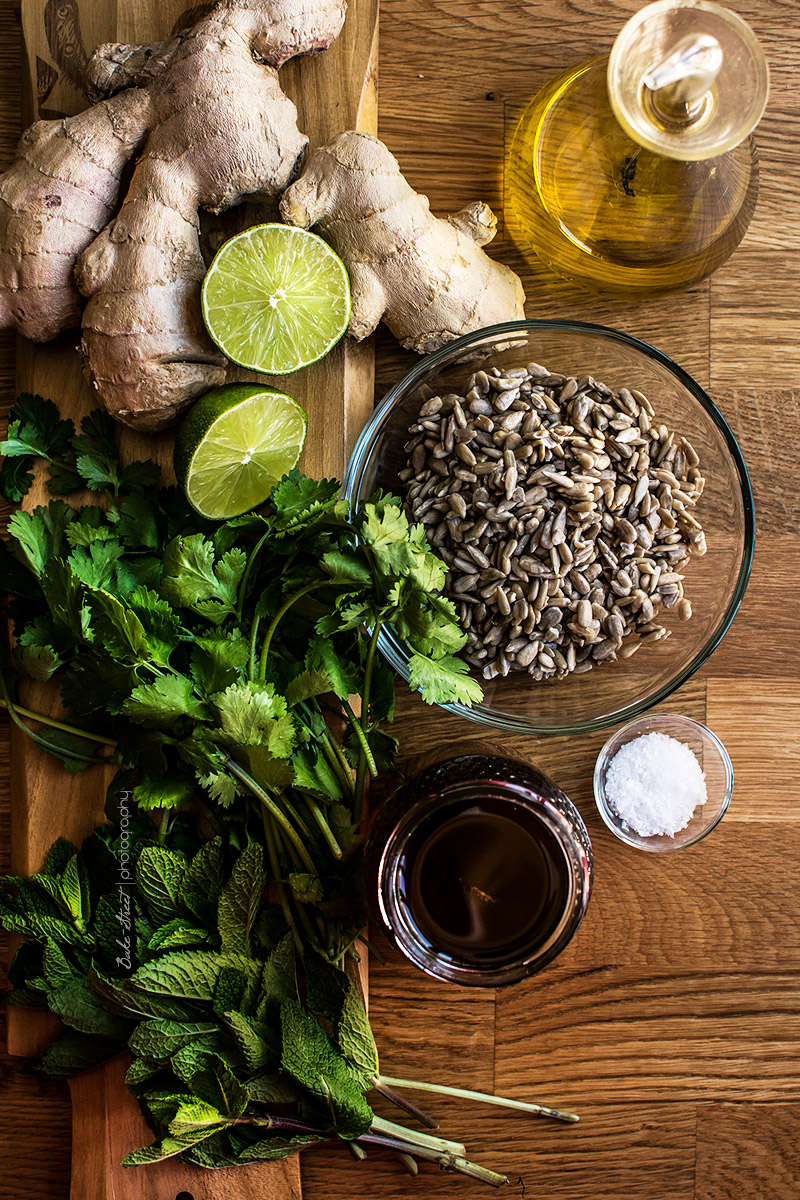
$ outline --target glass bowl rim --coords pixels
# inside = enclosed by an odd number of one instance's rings
[[[652,695],[631,703],[614,712],[582,720],[549,725],[537,725],[531,720],[495,710],[482,704],[471,708],[457,702],[439,705],[442,709],[494,730],[536,736],[556,736],[595,731],[637,718],[665,700],[693,676],[719,645],[733,620],[744,596],[749,580],[754,553],[755,529],[753,494],[744,458],[729,425],[706,391],[681,367],[665,354],[643,340],[613,328],[594,323],[562,319],[543,318],[519,320],[485,327],[448,342],[443,347],[423,357],[391,387],[376,407],[359,435],[347,465],[341,493],[351,510],[369,497],[361,494],[360,484],[365,463],[382,433],[397,399],[440,363],[476,343],[517,333],[551,329],[561,332],[594,335],[629,347],[665,367],[692,395],[721,434],[730,454],[740,483],[744,522],[742,558],[735,586],[726,609],[706,642],[688,663]],[[408,682],[407,656],[397,635],[384,627],[379,634],[378,649],[396,673]]]
[[[649,718],[642,714],[626,722],[607,739],[597,756],[592,779],[592,787],[596,806],[604,823],[619,840],[628,845],[647,852],[670,853],[696,845],[711,833],[719,824],[727,812],[732,798],[734,782],[734,772],[729,753],[719,737],[708,727],[696,719],[677,712],[652,713]],[[647,840],[635,835],[629,835],[612,823],[605,798],[605,790],[602,786],[603,799],[601,803],[601,778],[602,766],[607,761],[609,748],[615,741],[647,719],[676,721],[692,727],[700,732],[701,736],[708,739],[718,752],[725,770],[725,796],[714,817],[705,827],[690,839],[665,846],[648,845]]]

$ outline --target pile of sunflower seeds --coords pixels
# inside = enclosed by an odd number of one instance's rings
[[[398,474],[405,486],[408,518],[423,523],[428,540],[449,567],[446,592],[457,605],[468,638],[463,656],[488,679],[525,669],[537,680],[587,672],[596,664],[630,656],[643,644],[663,640],[671,632],[657,620],[660,610],[676,607],[680,620],[691,618],[691,605],[684,595],[682,569],[690,555],[706,553],[705,534],[692,511],[705,485],[692,444],[656,420],[653,407],[641,392],[620,387],[618,393],[589,376],[566,376],[532,363],[523,369],[478,371],[468,380],[464,395],[432,395],[423,402],[407,443],[408,466]]]

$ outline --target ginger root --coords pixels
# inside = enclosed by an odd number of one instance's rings
[[[305,228],[316,226],[344,261],[350,275],[352,294],[352,315],[348,333],[359,341],[371,333],[382,318],[405,347],[424,354],[471,330],[524,317],[524,293],[519,278],[509,268],[489,258],[481,249],[496,233],[496,220],[489,207],[476,201],[444,221],[431,215],[427,198],[415,192],[401,174],[396,160],[379,140],[365,133],[353,131],[338,135],[325,146],[312,152],[299,179],[285,191],[280,207],[284,221]]]
[[[88,94],[106,98],[75,118],[37,123],[22,137],[17,160],[0,179],[0,327],[14,327],[32,340],[45,341],[78,323],[85,295],[82,350],[89,380],[112,415],[137,428],[152,430],[167,424],[194,398],[225,378],[225,361],[206,335],[201,318],[199,291],[205,267],[200,250],[198,208],[220,213],[244,198],[257,201],[279,194],[293,177],[308,141],[298,129],[296,108],[280,89],[276,68],[296,54],[321,52],[336,38],[344,19],[345,0],[222,0],[192,28],[157,46],[100,46],[88,67]],[[139,155],[124,201],[119,208],[121,178],[128,160]]]

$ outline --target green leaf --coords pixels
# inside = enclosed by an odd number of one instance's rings
[[[409,685],[420,692],[424,701],[430,704],[441,704],[459,702],[469,707],[483,700],[482,688],[478,682],[469,676],[469,667],[463,660],[450,656],[445,656],[437,660],[415,653],[409,657]]]
[[[68,861],[58,881],[60,892],[67,910],[75,922],[87,921],[89,916],[88,885],[85,868],[76,853]]]
[[[218,940],[210,930],[186,922],[185,918],[175,918],[160,927],[148,942],[148,949],[157,952],[168,949],[215,944]]]
[[[160,677],[151,683],[137,685],[122,706],[122,712],[138,724],[156,728],[171,729],[179,717],[186,716],[199,720],[209,719],[207,709],[194,695],[192,681],[183,675],[173,674]]]
[[[137,987],[134,982],[135,974],[122,980],[110,978],[102,973],[95,962],[89,971],[88,978],[90,989],[108,1012],[127,1017],[160,1017],[184,1021],[195,1021],[202,1015],[197,1005],[183,997],[173,995],[168,988],[155,991]],[[151,966],[160,964],[165,959],[154,959]],[[175,951],[177,955],[201,952]]]
[[[180,896],[186,869],[185,860],[164,846],[151,845],[144,848],[139,855],[136,865],[136,880],[138,889],[154,922],[161,925],[181,915]]]
[[[0,494],[10,503],[19,503],[30,489],[34,481],[34,477],[31,470],[34,460],[30,457],[20,457],[16,458],[6,458],[0,465]]]
[[[304,476],[295,468],[281,480],[270,496],[270,507],[275,514],[274,527],[277,532],[293,531],[309,525],[331,512],[343,517],[346,512],[346,505],[341,505],[337,499],[340,488],[338,481],[326,479],[315,481]]]
[[[310,671],[320,670],[325,672],[331,683],[331,689],[339,699],[345,700],[349,695],[359,692],[359,669],[338,651],[330,637],[314,636],[310,643],[305,662],[306,669]]]
[[[85,602],[85,595],[83,586],[69,563],[60,558],[54,558],[48,562],[41,575],[41,587],[53,618],[70,632],[76,642],[88,641],[90,636],[89,630],[90,614]]]
[[[200,1042],[218,1034],[220,1030],[215,1022],[181,1022],[159,1018],[144,1020],[135,1029],[129,1039],[129,1046],[134,1053],[157,1062],[166,1062],[186,1044]]]
[[[167,809],[181,808],[190,801],[194,790],[190,782],[185,777],[175,774],[165,774],[154,778],[143,776],[139,783],[134,787],[133,796],[135,802],[142,810]]]
[[[226,1118],[234,1119],[242,1114],[247,1106],[249,1099],[247,1091],[220,1056],[192,1045],[188,1045],[171,1057],[171,1066],[176,1075],[191,1087],[194,1094],[206,1103],[212,1105]]]
[[[288,878],[289,884],[296,899],[303,903],[319,903],[323,897],[323,886],[320,878],[307,872],[290,872]]]
[[[177,606],[191,607],[199,601],[206,600],[215,596],[218,583],[214,570],[215,553],[213,544],[200,533],[189,536],[174,538],[166,547],[163,560],[162,593],[169,602]]]
[[[125,1021],[108,1013],[100,1006],[83,978],[73,978],[56,990],[48,992],[48,1006],[64,1023],[84,1033],[119,1040],[126,1040],[130,1031],[130,1025]]]
[[[218,907],[218,924],[223,950],[248,955],[250,951],[251,932],[262,898],[266,880],[261,846],[254,842],[249,845],[237,859],[230,877],[221,894]]]
[[[109,1042],[92,1035],[72,1030],[68,1030],[54,1041],[37,1062],[33,1064],[33,1071],[53,1077],[71,1077],[107,1061],[119,1053],[119,1046],[115,1043]]]
[[[158,593],[142,586],[138,586],[127,600],[127,605],[141,625],[151,660],[162,666],[168,666],[170,656],[182,639],[183,631],[180,619],[167,602],[160,597]]]
[[[59,878],[69,862],[78,852],[77,847],[67,839],[60,836],[51,846],[48,853],[43,873],[52,878]]]
[[[200,784],[208,793],[211,799],[221,806],[226,808],[231,806],[239,795],[243,794],[243,789],[239,782],[226,771],[220,771],[205,775],[198,775],[198,780]]]
[[[129,496],[119,507],[119,514],[115,530],[127,547],[138,549],[142,547],[155,550],[160,547],[157,517],[158,493],[153,494],[146,491],[138,491]]]
[[[132,1062],[125,1075],[125,1082],[134,1095],[138,1095],[140,1089],[146,1082],[159,1074],[162,1069],[161,1064],[145,1057],[139,1057]]]
[[[78,578],[89,587],[108,591],[116,588],[119,561],[124,552],[121,544],[117,539],[94,540],[89,546],[77,546],[69,556],[68,560]]]
[[[335,550],[324,554],[321,560],[321,565],[334,583],[350,584],[354,585],[353,590],[369,590],[372,585],[372,574],[368,560],[362,549],[349,549],[343,551]]]
[[[214,697],[213,703],[218,713],[223,730],[233,744],[265,744],[271,753],[279,757],[289,757],[294,743],[294,724],[288,715],[286,701],[275,692],[273,684],[239,683],[231,685],[222,693]]]
[[[211,696],[242,680],[249,657],[249,645],[238,629],[229,634],[216,633],[208,637],[193,639],[190,671],[198,689],[207,696]]]
[[[28,472],[35,458],[51,459],[68,452],[70,439],[74,433],[73,421],[59,419],[58,410],[53,402],[38,395],[20,394],[8,415],[8,428],[6,440],[0,443],[0,452],[5,458],[0,474],[0,490],[10,502],[20,502],[32,482],[32,477]]]
[[[437,610],[430,610],[420,607],[417,603],[406,607],[393,618],[393,624],[398,634],[418,651],[435,658],[454,653],[462,648],[466,640],[466,634],[460,627],[456,615],[449,616]]]
[[[294,770],[291,760],[287,757],[276,757],[267,745],[248,745],[239,748],[237,757],[244,760],[251,776],[264,787],[279,790],[287,786],[294,780]]]
[[[324,694],[333,690],[332,680],[325,669],[301,672],[292,679],[286,689],[286,704],[291,708],[308,699]]]
[[[122,704],[138,681],[136,668],[116,662],[109,658],[100,658],[92,653],[78,653],[66,669],[61,681],[61,696],[67,708],[75,715],[89,715],[96,712],[118,714],[122,708]]]
[[[132,664],[140,664],[149,661],[151,654],[144,628],[137,615],[118,599],[103,590],[92,590],[88,597],[95,634],[106,652],[116,660]]]
[[[346,1064],[317,1020],[303,1009],[298,1002],[287,998],[281,1006],[282,1052],[281,1064],[283,1069],[313,1096],[322,1101],[330,1113],[331,1123],[339,1136],[347,1140],[353,1140],[369,1129],[374,1118],[359,1086],[353,1079]]]
[[[70,982],[77,974],[76,970],[71,966],[61,948],[53,940],[48,938],[45,942],[42,958],[42,971],[49,990],[57,990]]]
[[[166,1160],[179,1154],[183,1153],[208,1137],[209,1133],[207,1129],[179,1137],[167,1136],[148,1146],[129,1153],[122,1161],[122,1167],[133,1167]]]
[[[137,993],[183,1000],[212,1002],[214,994],[214,988],[221,970],[228,965],[247,971],[253,970],[253,962],[240,956],[224,955],[213,951],[181,950],[167,954],[142,965],[129,979],[128,984]]]
[[[372,1078],[379,1074],[379,1064],[378,1053],[371,1027],[360,992],[352,983],[346,993],[337,1028],[337,1039],[342,1053],[364,1087],[370,1087]]]
[[[295,966],[295,948],[293,936],[290,932],[283,936],[269,956],[264,966],[261,979],[262,1001],[268,1004],[280,1003],[287,998],[297,998],[297,984]],[[263,1014],[260,1006],[259,1015]]]
[[[334,800],[340,800],[342,796],[341,787],[338,777],[318,748],[316,744],[300,746],[295,752],[293,758],[294,768],[293,784],[302,790],[312,792]]]
[[[202,1100],[193,1099],[179,1106],[169,1125],[169,1131],[172,1136],[179,1137],[191,1132],[215,1130],[225,1126],[226,1122],[216,1107]]]
[[[54,646],[55,634],[50,618],[40,617],[31,621],[22,632],[14,649],[14,659],[22,673],[41,682],[46,682],[62,664],[59,652]]]
[[[215,919],[218,900],[222,889],[223,852],[221,838],[217,837],[203,845],[187,866],[180,893],[180,900],[192,914],[202,921],[211,922]]]
[[[79,547],[88,547],[98,542],[117,541],[114,529],[110,525],[98,523],[106,516],[101,508],[93,506],[88,506],[79,511],[77,520],[68,525],[66,531],[66,538],[69,545],[73,550]],[[98,514],[96,518],[90,514]]]
[[[76,512],[62,501],[51,501],[46,507],[40,506],[29,513],[18,509],[10,518],[7,527],[11,542],[11,548],[16,558],[40,577],[50,560],[62,555],[65,549],[65,530],[69,523],[75,520]]]
[[[258,1071],[277,1066],[280,1056],[277,1044],[271,1046],[257,1031],[252,1021],[239,1012],[232,1010],[221,1014],[238,1048],[242,1054],[250,1071]]]

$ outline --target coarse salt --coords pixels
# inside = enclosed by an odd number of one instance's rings
[[[605,781],[605,791],[608,803],[613,812],[639,836],[673,835],[688,825],[696,807],[707,801],[705,777],[697,758],[689,746],[663,733],[652,732],[633,739],[620,748],[608,766]]]

